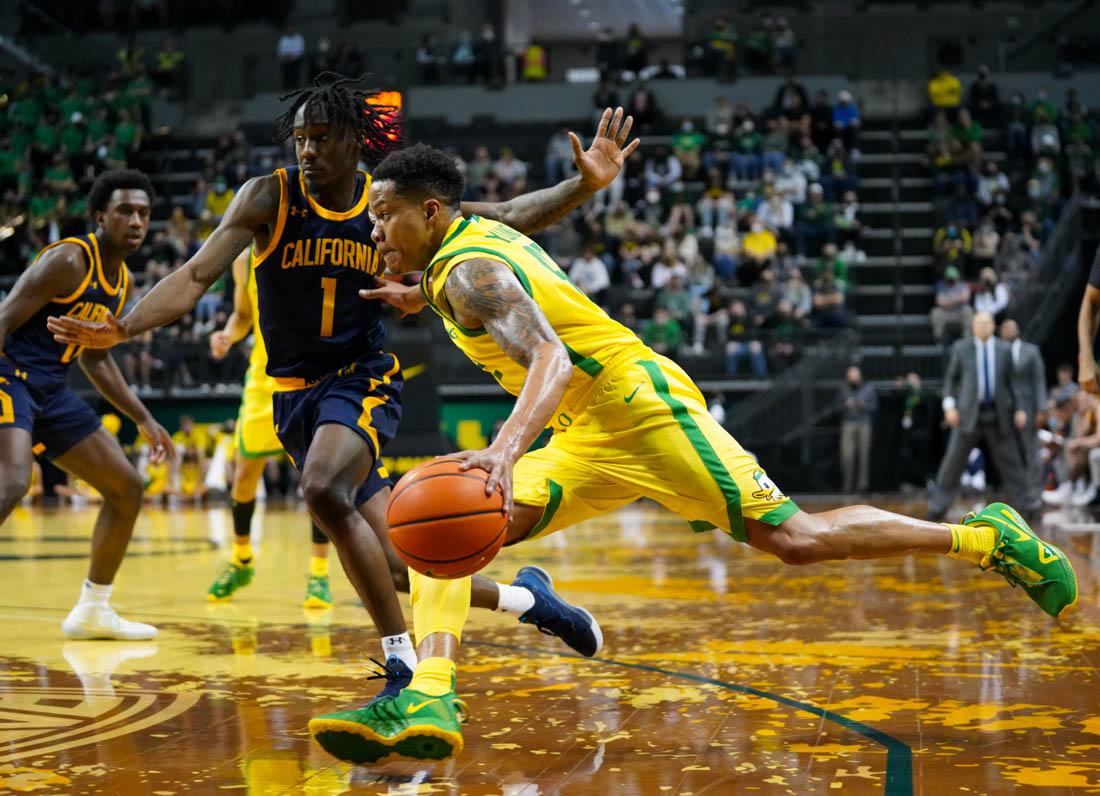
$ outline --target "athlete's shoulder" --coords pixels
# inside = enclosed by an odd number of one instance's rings
[[[81,281],[90,267],[91,248],[77,238],[69,238],[57,242],[43,249],[35,259],[32,266],[43,278],[61,282],[71,279]]]

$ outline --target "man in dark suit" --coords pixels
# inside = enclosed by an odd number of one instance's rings
[[[943,407],[946,421],[951,430],[946,452],[940,466],[929,508],[929,520],[938,521],[942,519],[959,489],[960,479],[970,452],[979,443],[984,442],[1000,474],[1006,493],[1024,496],[1026,475],[1017,432],[1027,424],[1027,414],[1019,406],[1015,393],[1011,352],[1007,343],[993,336],[994,320],[988,313],[976,313],[972,321],[973,337],[958,340],[953,344],[944,383]],[[1031,510],[1038,508],[1033,505],[1024,508]]]
[[[1036,421],[1037,415],[1045,405],[1047,394],[1045,367],[1040,349],[1037,345],[1021,340],[1017,323],[1010,319],[1001,323],[999,336],[1010,348],[1013,382],[1018,408],[1027,413],[1026,424],[1020,432],[1020,437],[1027,475],[1027,490],[1021,502],[1026,509],[1039,505],[1043,486],[1042,467]]]

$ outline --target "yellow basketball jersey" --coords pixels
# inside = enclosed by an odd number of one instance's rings
[[[519,232],[501,223],[473,216],[453,221],[439,250],[424,272],[421,285],[430,306],[442,317],[450,338],[475,364],[492,375],[507,392],[518,396],[528,372],[504,352],[483,329],[465,329],[452,318],[443,289],[450,271],[462,262],[482,258],[498,261],[510,267],[526,291],[540,308],[565,346],[574,366],[573,375],[562,402],[562,408],[581,406],[594,381],[605,368],[629,355],[644,354],[649,351],[634,333],[610,317],[570,282],[567,276],[541,247]]]
[[[274,381],[266,372],[268,358],[266,348],[260,326],[260,319],[257,287],[253,268],[249,265],[246,287],[246,292],[251,309],[253,346],[250,357],[250,364],[247,376],[249,383],[269,390],[274,392]]]

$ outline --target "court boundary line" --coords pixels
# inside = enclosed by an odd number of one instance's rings
[[[761,697],[800,711],[806,712],[861,735],[885,748],[887,756],[883,796],[913,796],[912,746],[882,731],[865,724],[820,707],[759,689],[690,673],[643,664],[631,663],[603,657],[588,658],[580,655],[526,646],[484,641],[464,640],[463,645],[546,655],[614,666],[648,672],[714,686],[730,691]]]

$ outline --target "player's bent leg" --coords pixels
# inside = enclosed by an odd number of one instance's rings
[[[89,484],[101,494],[104,500],[95,523],[88,576],[79,600],[62,625],[63,633],[70,639],[102,638],[126,640],[152,639],[157,629],[147,624],[125,620],[118,616],[108,602],[114,578],[125,554],[143,498],[143,487],[140,475],[129,463],[116,439],[104,429],[100,428],[81,440],[55,459],[56,464]]]
[[[358,433],[343,425],[328,423],[317,429],[303,465],[301,487],[309,510],[336,548],[345,572],[381,634],[386,637],[405,634],[405,623],[392,581],[385,551],[374,533],[355,506],[356,492],[374,468],[374,451]]]
[[[1,526],[29,489],[31,479],[33,459],[32,449],[33,445],[30,432],[20,427],[9,426],[0,429],[0,524]]]
[[[469,579],[437,580],[412,572],[410,576],[414,622],[420,641],[421,660],[408,686],[396,694],[380,696],[361,709],[324,715],[310,721],[310,731],[325,750],[339,759],[359,764],[375,763],[390,756],[415,760],[443,760],[459,754],[463,747],[461,725],[465,719],[465,707],[455,692],[455,663],[463,626],[468,616],[471,584]]]
[[[250,540],[251,521],[255,508],[255,495],[266,464],[266,458],[245,457],[238,454],[235,460],[233,484],[231,489],[232,511],[234,530],[234,547],[232,557],[223,567],[207,591],[207,600],[214,602],[229,599],[235,592],[251,583],[255,574],[253,555]]]

